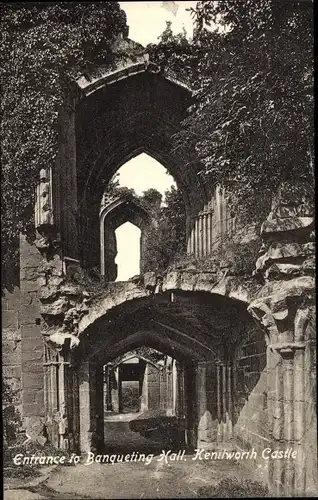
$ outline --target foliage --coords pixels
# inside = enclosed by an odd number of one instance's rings
[[[122,387],[122,404],[123,412],[138,412],[140,408],[139,386],[138,381],[129,381],[124,383]]]
[[[241,231],[236,230],[235,234],[223,234],[215,249],[210,256],[210,260],[216,264],[228,269],[228,274],[236,276],[252,276],[255,269],[255,263],[259,255],[259,251],[261,247],[261,241],[260,236],[256,237],[254,232],[253,237],[247,237],[247,227],[244,226],[244,236]]]
[[[234,477],[229,477],[222,480],[215,486],[204,486],[199,489],[198,494],[199,498],[257,498],[270,497],[272,496],[269,491],[267,487],[260,483],[256,481],[246,480],[239,480]]]
[[[111,48],[114,38],[126,28],[126,16],[119,6],[118,2],[20,2],[1,4],[1,69],[2,91],[1,107],[2,165],[2,260],[5,269],[11,271],[17,260],[17,240],[20,232],[26,233],[32,226],[35,189],[40,169],[53,167],[58,149],[57,144],[59,111],[71,89],[75,78],[82,72],[100,63],[112,65],[114,59]]]
[[[90,269],[86,269],[78,268],[69,278],[70,282],[75,285],[80,285],[85,291],[89,293],[91,297],[95,298],[101,295],[105,292],[105,283],[103,278],[100,274],[100,270],[97,268]]]
[[[163,33],[158,38],[159,42],[156,44],[150,44],[146,47],[149,54],[150,60],[158,64],[161,68],[161,70],[171,74],[181,80],[184,80],[189,83],[192,79],[196,68],[196,62],[193,57],[193,49],[191,44],[187,37],[187,34],[184,28],[182,33],[174,34],[171,28],[171,22],[166,22],[167,26]]]
[[[9,446],[16,442],[18,434],[22,424],[21,418],[19,412],[16,407],[15,403],[16,403],[18,391],[13,389],[9,383],[4,379],[2,381],[2,395],[3,409],[2,413],[3,421],[4,445],[5,450]]]
[[[152,207],[155,208],[160,208],[161,203],[162,199],[162,194],[157,190],[153,188],[151,188],[143,192],[142,196],[142,200]]]
[[[243,277],[252,276],[255,269],[255,265],[261,244],[260,239],[257,239],[242,243],[230,236],[224,236],[216,247],[209,256],[200,258],[188,255],[184,252],[175,254],[169,265],[169,270],[192,270],[204,272],[218,273],[221,270],[231,276]]]
[[[160,58],[165,59],[165,67],[192,67],[192,84],[194,99],[180,133],[176,134],[174,147],[183,155],[185,165],[192,151],[196,151],[202,165],[200,174],[206,179],[225,187],[230,196],[229,202],[236,214],[250,221],[262,218],[268,213],[272,195],[286,179],[292,183],[301,182],[309,186],[308,196],[312,196],[313,174],[313,17],[311,2],[278,2],[271,0],[236,2],[228,0],[198,2],[196,9],[192,11],[197,26],[193,40],[187,49],[187,53],[169,55],[171,41],[160,42],[157,49]]]
[[[145,245],[145,250],[143,266],[143,271],[150,271],[163,272],[176,257],[176,255],[185,253],[186,239],[185,231],[186,225],[186,221],[185,208],[181,191],[173,186],[165,192],[165,206],[162,206],[158,217],[158,226],[150,228]]]

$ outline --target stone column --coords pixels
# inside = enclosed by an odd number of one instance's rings
[[[177,383],[176,405],[176,412],[178,417],[182,418],[186,416],[185,412],[184,391],[184,369],[182,365],[177,361],[176,363],[176,367],[177,375],[176,373]]]
[[[59,448],[63,450],[68,448],[68,444],[64,441],[67,441],[66,437],[67,433],[67,406],[65,380],[65,372],[64,357],[62,354],[58,354],[57,375],[57,383],[58,405],[60,418],[59,423]]]
[[[46,440],[43,434],[43,429],[45,421],[44,394],[44,349],[41,324],[41,304],[39,298],[39,292],[40,286],[38,282],[38,275],[42,260],[41,254],[35,245],[29,243],[24,236],[20,236],[20,305],[17,324],[19,324],[21,330],[21,334],[22,410],[24,424],[27,434],[34,441],[38,441],[43,444]]]
[[[172,403],[173,415],[177,415],[177,402],[178,382],[178,375],[177,366],[177,362],[174,358],[172,368]]]
[[[117,371],[118,377],[117,381],[118,387],[117,385],[118,399],[118,412],[121,413],[122,413],[123,409],[122,396],[122,377],[121,368],[122,367],[118,366]]]
[[[207,215],[205,212],[202,216],[203,222],[202,235],[203,245],[202,252],[203,256],[206,256],[207,254]]]
[[[195,251],[195,221],[193,217],[190,222],[190,229],[188,238],[187,251],[188,254],[194,255]]]
[[[76,152],[75,113],[76,99],[71,95],[68,103],[61,109],[60,116],[60,122],[61,132],[63,139],[60,143],[59,154],[57,163],[58,173],[57,179],[60,207],[59,207],[61,223],[60,228],[62,236],[62,243],[64,256],[78,259],[78,223],[77,182],[76,159]]]
[[[229,362],[218,361],[216,364],[217,394],[217,421],[218,419],[217,438],[217,442],[226,442],[232,439],[233,435],[233,385],[234,381],[232,364]]]
[[[172,367],[170,364],[167,368],[167,410],[169,415],[173,415],[174,414],[173,407],[174,409],[173,392],[173,376]]]
[[[200,249],[199,240],[200,236],[199,229],[199,218],[197,215],[195,218],[195,257],[198,258],[199,256],[199,247]]]
[[[314,263],[313,218],[314,210],[304,186],[290,186],[286,184],[282,186],[273,202],[272,211],[262,227],[262,254],[256,263],[256,274],[260,274],[265,285],[248,309],[267,332],[268,400],[269,423],[272,436],[271,448],[293,452],[294,456],[280,460],[269,460],[269,484],[276,496],[303,496],[317,491],[317,455],[316,451],[317,435],[315,406],[316,402],[313,380],[315,371],[312,354],[312,347],[315,340],[314,313]]]
[[[203,216],[201,213],[199,216],[199,232],[198,236],[199,241],[198,250],[198,256],[199,258],[203,256]]]
[[[95,421],[95,427],[92,438],[94,447],[97,453],[102,452],[104,447],[104,412],[103,389],[103,366],[101,365],[95,368],[95,413],[94,417]]]
[[[93,434],[95,430],[95,415],[96,411],[95,404],[95,378],[92,365],[87,361],[81,363],[78,370],[79,388],[79,401],[80,423],[80,449],[81,453],[87,453],[92,451],[93,441]]]
[[[45,373],[44,380],[44,392],[45,414],[45,419],[46,427],[50,442],[58,449],[60,444],[59,440],[58,423],[56,416],[59,408],[58,393],[58,368],[57,355],[51,348],[44,344],[45,357],[44,360],[44,369]]]
[[[140,409],[142,412],[148,410],[148,392],[149,388],[148,387],[149,367],[149,363],[146,363],[142,382],[141,395],[141,404]]]
[[[207,255],[209,255],[211,254],[212,244],[212,215],[213,214],[209,213],[207,215]]]
[[[218,422],[217,431],[217,440],[218,442],[223,441],[223,415],[222,394],[222,363],[218,360],[216,364],[217,376],[217,418]]]
[[[167,408],[167,367],[165,366],[160,372],[159,378],[160,382],[160,409],[162,410],[166,410]]]
[[[232,401],[233,396],[232,392],[233,384],[233,369],[232,365],[228,362],[227,369],[227,398],[228,402],[227,429],[227,437],[228,439],[232,439],[233,435],[233,399]]]
[[[197,364],[196,373],[196,385],[197,407],[197,448],[211,448],[216,441],[217,435],[216,403],[215,378],[215,365],[213,361],[205,361]]]
[[[111,386],[110,371],[110,367],[106,365],[105,369],[106,387],[106,411],[113,411],[112,401]]]

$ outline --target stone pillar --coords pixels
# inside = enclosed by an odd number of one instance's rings
[[[187,249],[187,253],[191,255],[194,255],[195,251],[195,220],[196,219],[192,218],[190,224],[190,229],[188,239]]]
[[[80,422],[80,449],[81,453],[87,453],[93,450],[93,436],[96,424],[95,417],[96,412],[95,403],[96,392],[95,385],[96,379],[92,365],[87,361],[81,363],[78,370],[79,388],[79,400]]]
[[[106,389],[106,411],[113,411],[112,401],[111,386],[110,371],[110,367],[106,365],[105,368]]]
[[[116,382],[116,384],[115,388],[112,389],[112,401],[113,409],[115,412],[119,412],[119,408],[118,391],[118,365],[113,371],[114,378]]]
[[[228,440],[232,439],[233,435],[233,380],[233,368],[232,366],[229,362],[227,365],[227,421],[227,438]]]
[[[203,222],[202,234],[203,244],[202,252],[203,256],[206,256],[207,254],[207,215],[205,212],[202,216]]]
[[[181,418],[185,417],[186,416],[185,411],[184,390],[184,369],[182,365],[177,361],[176,362],[176,377],[177,381],[176,396],[176,415]]]
[[[172,403],[173,415],[177,415],[177,403],[178,383],[178,377],[177,362],[174,358],[172,368]]]
[[[208,213],[207,218],[207,254],[210,255],[212,250],[212,213]]]
[[[104,445],[104,416],[103,385],[103,366],[101,365],[95,368],[95,413],[94,417],[95,421],[95,427],[94,432],[92,437],[93,441],[93,445],[97,452],[102,452]]]
[[[66,383],[65,377],[65,373],[64,356],[58,352],[57,378],[58,407],[59,409],[59,425],[58,429],[59,433],[59,448],[63,450],[68,448],[68,443],[67,436],[68,432],[67,413]]]
[[[197,448],[208,448],[213,446],[217,439],[217,412],[215,378],[215,363],[212,361],[205,361],[197,364],[196,373],[197,418]]]
[[[199,251],[200,246],[199,241],[200,236],[199,231],[199,216],[195,217],[195,257],[197,257],[198,258],[200,254]]]
[[[160,380],[160,409],[162,410],[166,410],[167,408],[167,368],[165,365],[164,367],[160,372],[160,376],[159,374]]]
[[[57,183],[58,198],[60,205],[59,209],[60,227],[62,238],[63,252],[64,256],[79,259],[78,246],[78,214],[77,191],[76,151],[75,114],[75,109],[76,103],[74,98],[70,97],[68,103],[61,109],[60,118],[60,123],[63,139],[59,144],[60,146],[57,164]]]
[[[225,442],[231,440],[233,436],[233,368],[231,364],[232,363],[219,361],[216,363],[217,395],[217,413],[218,421],[217,438],[218,442]]]
[[[148,389],[149,391],[148,383],[149,369],[149,365],[147,362],[146,364],[142,381],[141,396],[141,400],[140,411],[144,411],[148,410]]]
[[[199,242],[198,249],[198,256],[200,259],[203,255],[203,216],[201,213],[199,216],[199,221],[198,238]]]
[[[118,374],[117,383],[118,402],[118,412],[121,413],[122,413],[123,409],[122,398],[122,377],[121,368],[119,365],[117,368],[117,376]]]
[[[56,416],[59,408],[58,387],[57,383],[58,379],[58,369],[57,354],[52,349],[45,345],[44,370],[44,394],[45,418],[47,431],[50,443],[55,447],[58,448],[60,444],[59,441],[59,434],[58,423]]]
[[[312,353],[315,345],[314,306],[314,272],[313,209],[304,186],[296,186],[282,185],[277,196],[274,200],[271,213],[262,226],[262,236],[263,240],[262,253],[256,264],[256,274],[260,274],[265,285],[248,309],[267,332],[268,400],[269,423],[272,436],[271,449],[291,450],[296,456],[281,460],[270,460],[268,471],[270,487],[277,496],[307,496],[317,492],[317,459],[316,446],[317,442],[315,380],[315,371]]]
[[[167,391],[167,414],[171,416],[174,415],[174,410],[173,389],[173,372],[172,361],[170,357],[169,359],[169,363],[167,367],[166,375]]]
[[[223,416],[222,395],[222,388],[221,390],[222,384],[222,363],[218,360],[216,364],[217,375],[216,380],[217,378],[217,418],[218,422],[217,431],[217,441],[219,442],[223,440]]]
[[[191,235],[191,239],[190,252],[193,256],[195,253],[195,222],[196,221],[192,220]]]
[[[20,242],[20,301],[19,321],[21,330],[22,386],[22,405],[23,421],[27,434],[31,439],[42,443],[46,440],[43,436],[45,418],[44,397],[44,346],[41,328],[41,319],[40,302],[38,296],[39,289],[38,276],[38,269],[42,261],[41,255],[36,246],[27,242],[25,237],[21,235]]]

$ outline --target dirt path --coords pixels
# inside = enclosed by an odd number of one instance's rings
[[[201,462],[192,460],[193,455],[185,455],[184,461],[167,463],[158,460],[158,456],[153,459],[148,466],[143,462],[132,462],[109,464],[102,464],[94,463],[88,466],[83,463],[73,467],[62,467],[54,471],[49,479],[43,484],[27,490],[10,490],[5,492],[5,500],[33,500],[54,499],[58,500],[113,499],[166,498],[196,498],[200,487],[208,485],[215,485],[225,477],[251,478],[249,472],[242,463],[224,462]]]

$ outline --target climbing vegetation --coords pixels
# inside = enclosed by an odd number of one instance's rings
[[[145,242],[145,250],[144,261],[142,265],[144,271],[148,271],[163,272],[177,259],[184,255],[186,250],[186,218],[185,207],[182,194],[180,190],[173,186],[165,192],[165,202],[161,207],[158,213],[158,224],[150,229],[147,234],[147,238]]]
[[[228,0],[198,2],[196,9],[191,9],[196,28],[192,40],[188,42],[166,31],[159,44],[152,49],[159,62],[164,60],[164,68],[188,74],[194,91],[192,104],[189,109],[181,131],[175,137],[174,146],[183,156],[185,166],[194,149],[201,162],[198,174],[226,188],[232,210],[244,220],[263,219],[269,212],[271,199],[280,184],[285,181],[304,184],[306,196],[312,196],[314,151],[313,136],[313,3],[309,1],[280,1],[270,0],[235,2]]]
[[[126,29],[126,17],[118,2],[23,2],[16,3],[1,4],[1,78],[2,82],[1,115],[2,210],[2,254],[4,281],[10,280],[14,269],[17,265],[17,239],[20,232],[26,233],[32,226],[35,189],[40,169],[53,167],[58,149],[57,144],[59,111],[65,97],[70,91],[75,78],[83,71],[93,68],[95,64],[112,65],[114,58],[111,49],[112,42],[119,33]]]
[[[174,35],[169,23],[157,42],[146,47],[152,60],[160,64],[163,70],[192,85],[193,99],[181,129],[174,137],[173,148],[182,156],[185,169],[194,150],[199,157],[198,174],[209,184],[219,184],[226,189],[232,211],[243,220],[262,220],[269,211],[272,197],[282,182],[302,183],[307,197],[313,196],[313,10],[311,1],[266,0],[237,2],[222,0],[198,2],[192,11],[195,27],[193,38],[188,40],[186,32]],[[75,78],[85,71],[90,72],[97,64],[112,65],[116,60],[111,48],[116,36],[126,30],[126,17],[118,2],[10,2],[1,5],[1,68],[2,90],[1,106],[2,218],[2,240],[3,284],[12,280],[18,261],[18,235],[32,227],[36,185],[40,169],[54,166],[58,148],[57,142],[59,110],[65,98],[72,90]],[[165,214],[162,223],[162,236],[173,229]],[[177,236],[183,245],[185,236]],[[164,256],[169,252],[163,244]],[[170,239],[162,237],[162,244]],[[162,256],[162,263],[168,259]]]

